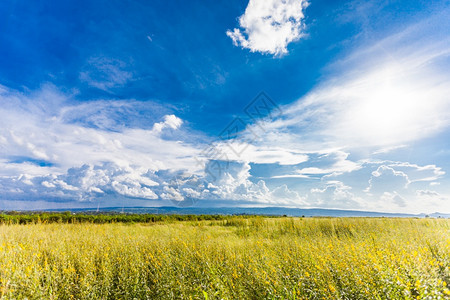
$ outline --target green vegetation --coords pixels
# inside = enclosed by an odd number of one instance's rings
[[[51,223],[67,223],[71,224],[76,223],[92,223],[96,224],[117,223],[148,223],[163,222],[186,221],[217,220],[222,220],[228,218],[227,216],[219,215],[179,215],[175,214],[171,215],[153,214],[124,214],[114,213],[106,214],[90,213],[92,214],[66,212],[62,213],[50,213],[46,212],[38,213],[27,213],[10,212],[6,213],[0,214],[0,224],[36,224],[40,223],[44,224]]]
[[[330,218],[298,218],[222,217],[179,222],[173,217],[149,223],[136,223],[94,224],[95,221],[74,224],[34,222],[26,225],[12,224],[0,224],[0,299],[248,299],[448,299],[450,279],[450,219]]]

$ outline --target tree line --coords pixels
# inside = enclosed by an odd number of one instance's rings
[[[84,213],[62,212],[53,212],[25,213],[11,211],[13,212],[4,212],[0,213],[0,224],[21,224],[54,223],[93,223],[97,224],[116,223],[151,223],[164,222],[187,221],[220,220],[225,220],[231,216],[219,215],[190,215],[168,214],[129,214],[107,213],[98,213],[94,214]],[[243,217],[250,217],[248,214]]]

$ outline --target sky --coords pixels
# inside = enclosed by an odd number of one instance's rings
[[[450,213],[450,29],[450,3],[446,1],[329,1],[322,0],[178,1],[30,1],[6,0],[0,2],[0,210],[96,207],[139,206],[258,207],[275,206],[417,213]]]

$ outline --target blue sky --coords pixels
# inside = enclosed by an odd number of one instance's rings
[[[400,212],[450,212],[450,33],[450,5],[445,1],[262,1],[65,1],[61,3],[7,0],[0,2],[0,209],[51,208],[113,206],[270,206],[315,207]],[[246,113],[258,106],[263,113],[258,118],[252,118]],[[270,103],[271,113],[260,107]]]

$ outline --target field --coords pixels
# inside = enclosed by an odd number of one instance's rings
[[[218,219],[178,221],[172,218],[144,223],[120,223],[96,224],[89,222],[67,224],[63,222],[34,222],[30,224],[0,224],[0,299],[248,299],[450,299],[450,219],[322,218],[223,217]]]

